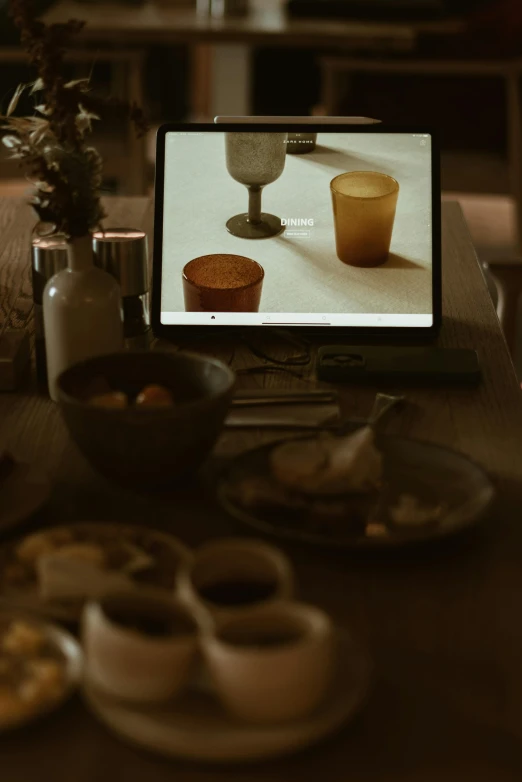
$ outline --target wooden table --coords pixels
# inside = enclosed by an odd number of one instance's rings
[[[146,0],[141,6],[124,8],[116,3],[100,3],[90,5],[69,0],[60,0],[43,16],[46,22],[64,22],[72,18],[87,20],[87,26],[81,35],[84,42],[142,46],[180,43],[191,44],[194,57],[192,105],[193,118],[212,118],[216,115],[242,115],[251,113],[250,91],[252,83],[249,53],[254,46],[289,46],[342,51],[351,53],[369,50],[383,52],[411,50],[420,34],[450,34],[463,28],[459,21],[404,23],[400,24],[288,18],[281,0],[251,0],[251,13],[244,18],[212,19],[198,15],[194,9],[178,7],[167,0]],[[284,80],[284,76],[274,74],[275,78]]]
[[[375,687],[368,704],[356,722],[325,743],[295,757],[247,768],[210,769],[183,762],[170,762],[133,749],[114,738],[86,712],[78,699],[44,722],[2,738],[0,760],[5,782],[32,782],[37,779],[59,782],[112,782],[119,773],[129,782],[305,782],[315,780],[351,782],[504,782],[520,780],[522,772],[522,429],[522,400],[502,334],[458,206],[444,204],[444,321],[440,345],[479,349],[485,378],[479,389],[427,389],[406,392],[411,403],[388,424],[390,430],[448,445],[466,452],[496,475],[500,497],[488,523],[471,534],[432,548],[388,556],[356,556],[289,547],[299,578],[302,596],[325,607],[367,645],[376,663]],[[0,443],[12,449],[18,458],[38,463],[48,470],[55,486],[49,506],[34,523],[97,519],[147,523],[170,531],[192,544],[239,530],[217,507],[207,491],[190,487],[168,500],[153,502],[118,490],[95,476],[69,440],[55,405],[29,389],[0,396]],[[3,240],[0,255],[0,326],[31,327],[29,232],[34,218],[15,201],[0,200],[0,229]],[[110,201],[110,222],[151,228],[152,211],[145,199]],[[259,363],[244,346],[211,342],[192,347],[233,359],[236,369]],[[274,434],[226,432],[217,449],[218,456],[236,453]],[[375,388],[344,391],[345,409],[361,416],[368,412]],[[269,375],[239,378],[242,386],[286,384],[301,388],[305,381]]]

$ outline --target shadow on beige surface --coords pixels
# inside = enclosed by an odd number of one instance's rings
[[[317,165],[328,167],[338,171],[343,169],[350,170],[373,170],[377,168],[381,172],[389,175],[393,174],[393,170],[387,166],[387,159],[377,156],[367,157],[359,155],[343,153],[337,149],[324,146],[318,144],[313,153],[305,156],[302,159]]]
[[[430,270],[419,263],[402,255],[395,253],[390,253],[387,262],[378,268],[386,269],[421,270],[419,271],[429,272]]]

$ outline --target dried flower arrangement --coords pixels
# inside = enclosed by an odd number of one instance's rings
[[[100,198],[103,162],[97,150],[88,143],[93,120],[98,120],[108,112],[129,118],[134,124],[138,135],[143,135],[148,128],[142,111],[139,107],[112,98],[104,99],[92,94],[88,79],[65,82],[64,65],[66,51],[74,37],[84,26],[84,22],[72,20],[65,24],[46,25],[37,19],[30,0],[10,0],[11,15],[21,34],[21,41],[29,56],[30,64],[35,67],[38,77],[34,83],[19,85],[4,116],[0,116],[3,144],[8,148],[10,158],[16,158],[37,190],[31,202],[41,222],[53,225],[55,231],[66,235],[70,241],[86,236],[93,230],[98,228],[105,215]],[[43,96],[35,111],[35,116],[25,117],[13,116],[21,97],[26,90],[30,94]]]

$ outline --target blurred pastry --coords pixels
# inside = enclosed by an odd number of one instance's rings
[[[98,545],[86,543],[72,543],[60,547],[52,554],[57,558],[89,563],[97,567],[104,567],[106,560],[105,554],[102,548]]]
[[[2,650],[7,653],[25,655],[37,655],[45,641],[43,635],[35,628],[26,622],[20,621],[14,621],[2,638]]]
[[[128,406],[129,402],[127,395],[121,392],[113,391],[93,396],[89,399],[90,404],[100,407],[111,408],[124,408]]]

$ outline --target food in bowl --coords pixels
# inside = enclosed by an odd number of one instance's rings
[[[221,432],[233,395],[235,375],[227,366],[216,359],[182,352],[143,351],[119,353],[96,357],[79,363],[64,371],[57,380],[57,398],[68,430],[75,443],[94,468],[107,478],[138,492],[171,490],[175,485],[185,484],[188,476],[196,471],[210,452]],[[108,409],[89,403],[93,396],[110,392],[124,393],[130,401],[135,399],[146,390],[145,405],[129,404],[121,409]],[[165,404],[166,394],[161,393],[161,406],[157,386],[171,393],[173,403]]]
[[[121,391],[106,391],[103,393],[97,393],[89,398],[89,403],[99,407],[112,408],[119,409],[134,406],[138,408],[159,408],[170,407],[174,405],[174,398],[172,393],[168,389],[163,386],[157,385],[148,385],[141,389],[134,399],[127,394]]]
[[[136,398],[135,403],[136,407],[169,407],[174,405],[174,399],[172,394],[167,388],[157,385],[149,385],[142,389]]]
[[[67,686],[65,664],[65,660],[49,642],[42,630],[28,620],[12,620],[0,628],[0,730],[30,716],[63,697]]]

